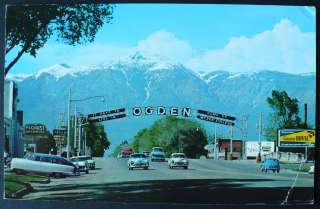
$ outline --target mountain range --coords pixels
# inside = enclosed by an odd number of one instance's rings
[[[259,119],[259,113],[263,112],[263,124],[267,127],[271,110],[266,101],[267,97],[271,96],[272,90],[286,90],[291,97],[295,97],[299,100],[301,116],[303,113],[303,104],[308,103],[308,123],[314,125],[315,117],[315,89],[316,77],[315,73],[291,74],[268,70],[246,73],[231,73],[226,70],[207,72],[195,72],[178,63],[172,63],[156,57],[147,57],[138,53],[129,58],[122,60],[101,65],[77,68],[71,67],[65,64],[57,64],[30,74],[12,75],[8,78],[14,80],[18,83],[19,109],[24,110],[24,123],[44,123],[50,131],[57,127],[61,118],[66,119],[67,111],[68,89],[71,88],[71,100],[86,98],[93,96],[104,96],[104,100],[97,98],[81,102],[72,102],[72,115],[77,104],[77,111],[86,114],[124,107],[130,111],[133,107],[157,106],[174,107],[190,107],[193,111],[201,109],[233,116],[237,118],[234,136],[240,138],[242,124],[241,119],[246,115],[248,119],[248,138],[252,140],[257,139],[256,125]],[[126,118],[104,122],[105,128],[112,144],[111,149],[125,139],[131,141],[134,135],[141,129],[149,126],[161,116],[152,116],[134,117],[129,114]],[[222,125],[216,125],[218,135],[229,136],[229,128]],[[207,122],[200,121],[206,129],[208,134],[213,134],[215,124]]]

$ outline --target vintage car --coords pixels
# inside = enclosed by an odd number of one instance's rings
[[[70,158],[71,162],[77,166],[78,167],[78,171],[81,172],[85,172],[87,175],[89,172],[89,166],[87,160],[88,159],[84,156],[85,157],[81,156],[78,156],[80,157],[72,157]]]
[[[262,161],[261,167],[261,171],[263,172],[267,172],[269,170],[273,170],[271,171],[275,172],[279,173],[280,171],[280,164],[278,159],[272,158],[267,158],[263,163]]]
[[[58,178],[68,176],[74,175],[78,174],[78,170],[77,166],[73,164],[73,163],[66,159],[58,156],[46,154],[36,153],[32,153],[34,154],[29,154],[27,155],[23,158],[13,158],[10,165],[10,169],[15,172],[17,173],[21,173],[30,172],[48,175],[53,176]]]
[[[93,158],[88,156],[82,156],[86,159],[89,169],[94,170],[95,170],[96,166],[96,164]]]
[[[308,172],[308,173],[313,174],[314,174],[314,169],[315,171],[314,166],[315,165],[311,166],[310,167],[310,168]]]
[[[151,157],[151,161],[165,161],[165,154],[162,148],[160,147],[154,147],[152,148]]]
[[[170,156],[172,157],[168,160],[168,165],[170,169],[171,169],[175,167],[183,167],[184,169],[188,169],[189,162],[184,153],[174,153]]]
[[[129,158],[132,153],[133,155],[133,150],[130,148],[124,148],[121,150],[120,157],[123,158]]]
[[[148,151],[143,151],[142,153],[146,155],[146,157],[149,157],[150,156],[150,152]]]
[[[95,162],[93,158],[88,156],[80,156],[78,157],[74,157],[70,159],[72,160],[78,158],[80,162],[81,160],[81,162],[85,161],[85,163],[90,170],[95,170],[96,164],[95,166]]]
[[[145,154],[141,153],[136,153],[138,154],[132,154],[129,159],[128,162],[128,166],[129,170],[132,170],[134,168],[142,168],[146,170],[149,168],[149,163],[147,158]]]

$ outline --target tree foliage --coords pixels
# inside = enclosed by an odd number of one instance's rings
[[[172,152],[184,152],[188,157],[195,158],[205,154],[206,152],[203,147],[207,144],[207,136],[205,131],[199,123],[190,120],[177,118],[178,117],[168,116],[157,121],[149,128],[144,129],[138,132],[133,141],[131,145],[135,152],[150,151],[153,147],[158,146],[163,147],[168,157]]]
[[[91,148],[92,153],[92,156],[97,157],[102,157],[107,149],[109,149],[110,145],[110,142],[104,130],[104,126],[101,124],[89,123],[85,128],[85,130],[87,134],[87,146]]]
[[[15,58],[8,63],[5,68],[5,76],[9,71],[25,52],[32,56],[36,57],[38,50],[43,47],[49,38],[54,35],[57,40],[72,45],[88,43],[93,41],[98,30],[102,27],[105,22],[109,23],[112,18],[112,6],[105,4],[76,4],[72,5],[47,5],[27,6],[23,5],[15,6],[8,6],[6,13],[6,53],[11,52],[16,46],[19,50]]]
[[[52,134],[48,132],[46,136],[42,138],[40,138],[36,140],[36,151],[40,153],[50,153],[50,152],[54,154],[57,152],[57,148]]]
[[[117,157],[117,156],[121,151],[124,147],[128,147],[130,146],[128,141],[127,140],[123,140],[114,150],[112,154],[113,157]]]
[[[266,135],[267,139],[272,141],[276,140],[277,136],[277,130],[280,129],[288,129],[301,128],[305,128],[304,124],[303,124],[301,119],[299,116],[299,110],[298,99],[289,97],[286,91],[281,91],[273,90],[272,93],[271,97],[266,98],[269,105],[273,110],[274,111],[270,116],[270,122],[266,130]]]

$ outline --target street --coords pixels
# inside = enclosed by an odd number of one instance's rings
[[[259,170],[259,165],[253,161],[231,161],[199,159],[189,159],[190,166],[188,170],[177,168],[172,170],[168,168],[167,162],[151,162],[149,170],[143,170],[137,169],[130,172],[127,167],[127,159],[105,158],[95,158],[97,170],[90,170],[91,173],[62,179],[56,179],[52,178],[50,184],[31,184],[34,188],[34,192],[22,197],[25,199],[35,199],[84,200],[99,200],[129,202],[163,202],[188,203],[282,203],[286,198],[289,189],[292,185],[298,173],[289,169],[285,169],[286,165],[282,165],[280,173],[274,173],[270,171],[268,173],[264,173]],[[311,203],[313,196],[313,175],[306,173],[299,173],[295,187],[291,192],[288,199],[288,203]]]

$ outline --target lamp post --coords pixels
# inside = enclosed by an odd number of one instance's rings
[[[71,104],[73,102],[80,102],[96,98],[102,98],[103,103],[105,100],[105,96],[93,96],[87,97],[80,99],[71,99],[71,88],[69,88],[68,97],[68,114],[67,131],[67,147],[66,145],[67,151],[67,157],[69,160],[70,156],[70,124],[70,120]],[[75,128],[76,130],[76,125]],[[76,117],[76,113],[75,116]],[[75,119],[76,122],[76,118]],[[75,132],[76,134],[76,131]]]

